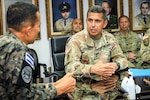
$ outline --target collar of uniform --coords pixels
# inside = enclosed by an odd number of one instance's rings
[[[8,36],[9,35],[16,40],[20,42],[18,43],[21,44],[25,46],[27,46],[25,43],[20,40],[17,36],[10,32],[7,32]]]
[[[98,48],[105,44],[106,44],[105,33],[105,31],[103,29],[101,35],[100,40],[96,47]],[[90,37],[88,32],[85,33],[88,33],[86,36],[87,39],[86,40],[87,45],[93,47],[94,47],[94,40]],[[87,30],[86,29],[86,31],[87,31]]]

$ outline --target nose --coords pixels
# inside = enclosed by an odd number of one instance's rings
[[[95,21],[91,21],[93,22],[91,24],[93,28],[95,25]]]

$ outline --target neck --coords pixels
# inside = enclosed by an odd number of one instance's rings
[[[18,39],[26,44],[28,44],[26,40],[25,39],[25,34],[23,32],[19,32],[11,28],[9,28],[9,31],[17,37]]]
[[[129,30],[122,30],[120,31],[124,34],[128,34],[129,32]]]
[[[76,32],[72,31],[72,35],[76,34]]]
[[[90,36],[93,40],[97,40],[101,38],[101,34],[95,36],[91,36],[90,34]]]

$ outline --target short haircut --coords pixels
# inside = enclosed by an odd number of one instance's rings
[[[107,3],[111,9],[112,7],[112,3],[111,5],[110,1],[105,1],[107,0],[103,1],[102,0],[101,6],[103,2],[104,3]]]
[[[130,23],[130,20],[128,16],[124,15],[123,15],[119,17],[119,21],[120,23],[120,19],[123,17],[127,18]]]
[[[88,9],[87,16],[88,18],[88,14],[89,12],[98,13],[102,13],[103,15],[103,19],[106,20],[107,20],[106,12],[102,7],[98,5],[95,5],[93,6]]]
[[[20,31],[25,22],[30,22],[32,27],[33,26],[34,26],[37,19],[37,18],[36,14],[38,10],[36,6],[35,5],[23,2],[17,2],[13,4],[8,7],[7,14],[7,22],[8,28],[12,28],[16,30],[16,31]]]
[[[140,5],[140,9],[141,9],[143,4],[148,4],[148,8],[150,8],[150,3],[146,1],[142,2]]]

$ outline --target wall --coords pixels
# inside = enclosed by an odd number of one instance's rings
[[[48,67],[52,66],[51,53],[50,53],[51,51],[50,46],[51,48],[49,41],[48,37],[47,39],[47,34],[46,19],[46,15],[45,11],[46,13],[45,6],[45,0],[39,0],[39,7],[41,18],[41,30],[40,35],[41,33],[41,38],[40,40],[36,40],[34,43],[29,45],[29,47],[35,49],[38,55],[39,61],[41,63],[45,63]],[[41,73],[43,73],[43,67],[42,69],[41,67]],[[44,76],[43,74],[40,76],[44,77]]]
[[[46,13],[45,6],[45,0],[39,0],[39,5],[41,16],[41,39],[39,40],[37,40],[33,43],[35,44],[30,44],[29,47],[35,49],[38,55],[39,61],[41,63],[43,63],[47,64],[48,67],[53,66],[51,56],[51,48],[49,40],[51,40],[47,38],[47,34],[46,19],[46,15],[45,11]],[[83,7],[84,7],[83,9],[84,13],[83,11],[84,19],[84,27],[86,27],[85,21],[86,19],[86,14],[89,6],[88,4],[88,0],[83,0]],[[124,14],[128,16],[128,0],[124,0],[124,7],[127,7],[125,8],[124,9]],[[41,73],[44,73],[43,72],[43,67],[42,69],[41,67]],[[44,75],[42,74],[42,77],[44,77]]]

